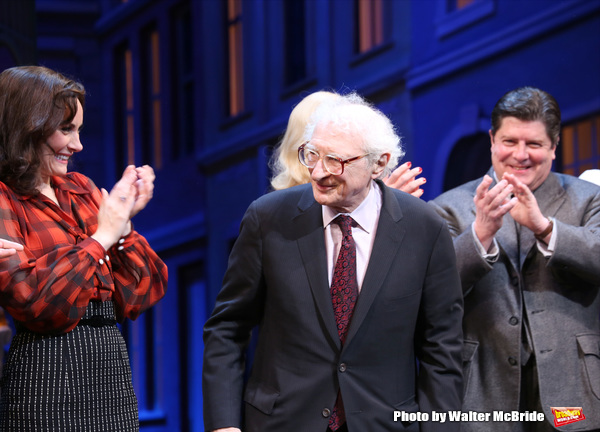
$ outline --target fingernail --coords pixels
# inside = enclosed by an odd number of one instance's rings
[[[423,180],[423,184],[427,182],[426,178],[422,178]]]
[[[420,166],[418,169],[419,174],[420,173],[422,172],[422,168]]]
[[[410,161],[406,163],[407,167],[410,168],[411,168],[412,164]]]

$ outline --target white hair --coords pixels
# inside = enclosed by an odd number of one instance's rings
[[[389,118],[378,109],[355,92],[353,92],[334,100],[320,105],[311,117],[306,127],[303,141],[309,141],[318,125],[333,125],[337,131],[359,138],[364,151],[369,154],[369,160],[375,163],[384,153],[390,153],[390,159],[379,178],[387,177],[405,154],[401,140]]]

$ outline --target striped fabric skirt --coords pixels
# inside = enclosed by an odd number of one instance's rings
[[[115,322],[114,304],[110,302],[91,302],[80,324],[69,333],[58,335],[42,335],[19,328],[11,344],[0,385],[0,432],[34,431],[89,432],[124,432],[139,431],[137,400],[133,390],[129,360],[124,339],[118,328],[109,321]]]

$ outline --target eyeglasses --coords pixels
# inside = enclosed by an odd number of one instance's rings
[[[321,157],[317,151],[308,147],[309,142],[306,142],[300,146],[298,150],[298,157],[301,164],[310,169],[314,168],[317,164],[319,160],[322,160],[324,168],[332,175],[343,175],[345,164],[347,164],[365,157],[369,155],[369,153],[347,159],[344,160],[336,156],[328,155]]]

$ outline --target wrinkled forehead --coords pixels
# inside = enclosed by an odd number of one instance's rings
[[[538,119],[532,120],[523,119],[513,116],[506,116],[501,119],[499,126],[499,128],[495,131],[494,136],[503,135],[501,136],[517,137],[521,137],[522,134],[526,133],[527,137],[533,139],[552,141],[551,137],[548,132],[547,126],[543,121]]]
[[[498,127],[496,133],[502,129],[506,130],[508,126],[521,125],[534,125],[539,131],[542,138],[547,139],[551,141],[552,146],[555,146],[558,142],[553,139],[548,123],[546,122],[544,118],[524,118],[521,116],[506,115],[499,118]]]
[[[324,152],[329,154],[344,155],[353,155],[357,152],[361,152],[362,144],[361,136],[351,127],[339,123],[331,122],[321,122],[316,125],[309,145],[320,152]]]

